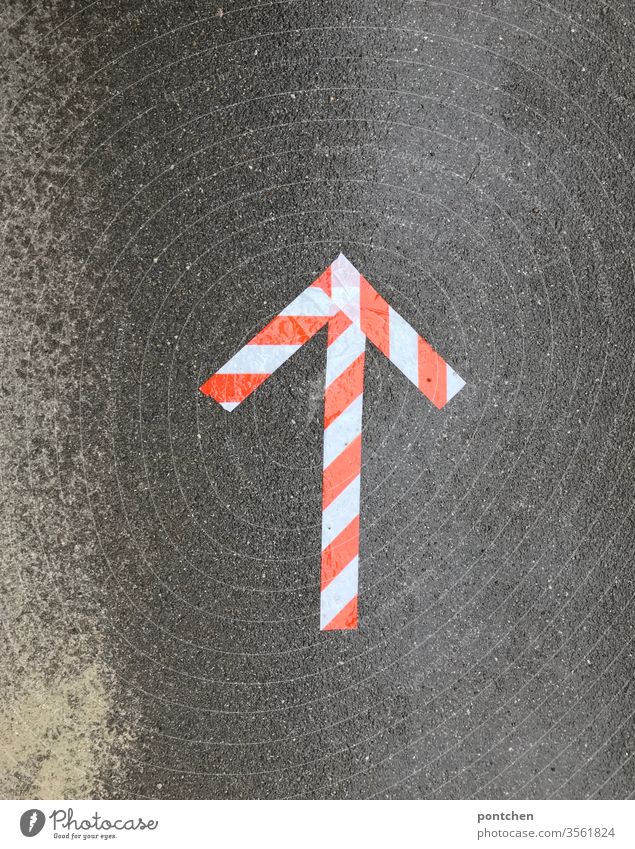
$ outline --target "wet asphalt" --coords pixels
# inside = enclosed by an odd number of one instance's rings
[[[14,2],[3,12],[6,203],[4,298],[10,327],[4,358],[7,427],[3,440],[12,505],[3,525],[16,547],[29,624],[5,607],[6,633],[15,676],[37,656],[45,679],[75,675],[93,656],[98,658],[109,712],[91,743],[98,768],[82,792],[114,798],[626,798],[635,792],[633,669],[633,340],[633,9],[627,2],[496,0],[437,2],[117,2],[52,3],[38,11]],[[469,385],[440,412],[376,350],[367,353],[363,442],[359,631],[319,633],[322,406],[326,335],[322,331],[232,414],[197,392],[200,384],[342,252],[395,308],[449,360]],[[25,792],[46,751],[21,765],[14,792]]]

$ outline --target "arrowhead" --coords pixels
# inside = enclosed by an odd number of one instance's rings
[[[465,386],[465,382],[446,362],[373,288],[341,251],[324,274],[306,289],[258,334],[199,388],[203,393],[214,398],[229,412],[247,397],[302,345],[340,311],[436,406],[441,408]]]

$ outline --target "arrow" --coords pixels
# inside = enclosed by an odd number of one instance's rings
[[[321,276],[310,285],[259,333],[201,386],[200,390],[217,401],[228,411],[233,410],[319,330],[328,323],[328,339],[325,388],[320,630],[357,629],[361,442],[365,342],[367,338],[437,407],[442,408],[466,383],[433,349],[376,291],[341,253]]]

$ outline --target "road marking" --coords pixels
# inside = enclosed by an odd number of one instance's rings
[[[199,388],[203,393],[213,398],[228,411],[233,410],[308,340],[328,323],[328,339],[324,397],[323,494],[320,621],[320,630],[349,630],[357,628],[361,463],[361,442],[365,348],[367,338],[425,395],[439,408],[443,407],[466,383],[443,359],[374,289],[341,253],[318,279],[308,287],[246,345]]]

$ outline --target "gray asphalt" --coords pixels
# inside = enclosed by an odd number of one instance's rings
[[[221,7],[199,0],[57,3],[8,2],[2,12],[3,320],[3,650],[5,796],[412,798],[627,798],[635,792],[633,664],[633,263],[633,9],[628,2],[496,0],[455,2],[238,2]],[[200,384],[342,252],[469,383],[440,413],[375,349],[367,355],[363,447],[359,631],[319,633],[323,331],[231,415],[196,391]]]

